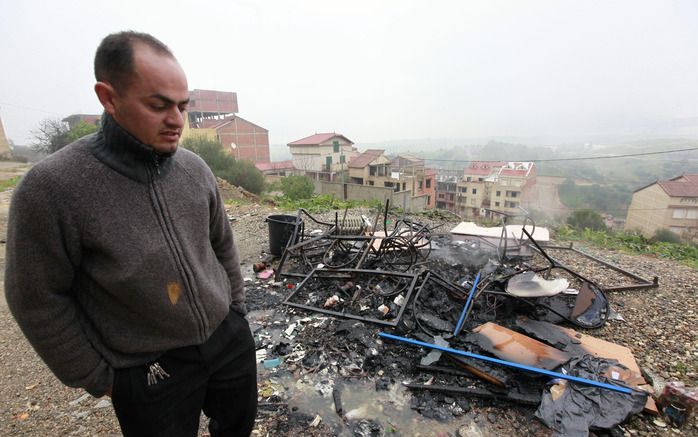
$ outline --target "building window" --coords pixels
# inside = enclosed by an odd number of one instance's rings
[[[470,182],[472,178],[469,176],[467,176],[466,179],[467,182]]]
[[[419,181],[418,182],[418,190],[420,190],[420,192],[423,188],[423,181],[421,180]]]
[[[472,192],[473,195],[477,194],[477,190],[478,189],[474,188],[473,187]]]
[[[500,202],[495,202],[495,207],[499,207],[500,206]]]
[[[370,180],[368,181],[368,185],[372,186],[374,185],[374,181]]]
[[[484,178],[480,178],[482,177],[478,178],[479,183],[480,182],[483,182],[484,180]]]
[[[499,197],[501,196],[501,191],[497,190],[499,191],[496,191],[496,196]]]
[[[332,165],[332,156],[327,156],[326,159],[326,164],[328,167]]]
[[[346,162],[345,155],[340,155],[340,163],[342,163],[342,164]]]
[[[677,208],[673,210],[672,218],[675,219],[694,219],[698,218],[698,210],[696,209]]]
[[[506,191],[506,196],[509,197],[515,198],[518,197],[519,193],[520,192],[514,191]]]
[[[460,192],[465,193],[467,193],[468,189],[467,187],[460,187]]]
[[[431,204],[431,196],[428,195],[427,198],[427,204]]]
[[[335,153],[339,153],[339,141],[335,140],[333,142],[333,152]]]
[[[431,179],[427,179],[426,182],[426,188],[429,189],[431,188]]]

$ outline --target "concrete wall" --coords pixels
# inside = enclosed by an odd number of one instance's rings
[[[370,186],[354,184],[347,184],[347,200],[357,200],[366,201],[376,199],[384,203],[386,199],[391,199],[391,205],[392,201],[393,190],[389,188],[374,186]]]
[[[320,181],[313,181],[316,194],[327,194],[332,195],[339,199],[363,201],[377,200],[384,204],[387,199],[391,200],[389,205],[413,211],[421,211],[427,209],[427,195],[421,195],[412,197],[410,191],[400,192],[396,192],[392,189],[388,188],[355,184]]]
[[[391,205],[400,208],[404,209],[408,211],[422,211],[428,208],[427,195],[421,195],[412,197],[410,191],[405,191],[403,192],[394,192],[393,197],[391,201]]]

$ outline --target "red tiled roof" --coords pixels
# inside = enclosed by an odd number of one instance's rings
[[[499,168],[503,167],[507,163],[500,161],[483,161],[479,162],[472,162],[469,166],[464,169],[464,175],[489,175],[495,172]]]
[[[692,183],[698,184],[698,174],[684,174],[683,177],[688,181]]]
[[[529,170],[525,170],[507,169],[503,169],[500,171],[500,175],[505,176],[526,176]]]
[[[328,141],[335,137],[340,137],[345,139],[349,144],[355,144],[347,138],[340,134],[332,132],[330,133],[317,133],[313,135],[288,143],[289,146],[294,145],[318,145]]]
[[[689,178],[689,180],[683,181],[675,180],[677,181],[660,181],[656,183],[671,197],[698,197],[698,180],[695,178]]]
[[[364,168],[377,158],[383,154],[385,150],[379,149],[369,149],[354,158],[349,162],[348,167],[353,168]]]
[[[237,115],[233,115],[225,118],[222,122],[212,127],[218,130],[226,126],[236,120],[246,123],[255,127],[265,132],[268,132],[268,130]]]
[[[277,170],[294,169],[293,164],[291,160],[277,162],[259,163],[255,163],[255,167],[262,172],[272,170]]]

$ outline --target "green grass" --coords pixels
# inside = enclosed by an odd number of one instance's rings
[[[672,259],[683,263],[694,268],[698,268],[698,247],[690,244],[680,244],[655,241],[646,238],[640,235],[624,232],[616,232],[594,231],[587,229],[580,231],[564,226],[557,230],[556,239],[560,240],[577,241],[585,241],[604,248],[619,250],[631,254],[638,254],[653,255],[662,258]]]
[[[308,199],[292,200],[285,197],[276,197],[274,200],[279,208],[286,210],[293,210],[304,209],[311,213],[319,213],[334,210],[342,210],[348,208],[362,207],[375,208],[380,205],[380,202],[370,201],[346,201],[340,200],[330,195],[319,195]]]
[[[15,188],[21,179],[21,176],[16,176],[10,179],[0,181],[0,191],[4,191],[10,189]]]

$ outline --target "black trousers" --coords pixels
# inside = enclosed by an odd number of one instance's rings
[[[251,432],[256,414],[257,397],[255,347],[248,323],[242,315],[233,310],[206,342],[200,345],[170,350],[152,364],[116,370],[112,392],[112,402],[124,436],[181,436],[192,437],[197,435],[201,410],[210,418],[209,429],[211,436],[248,436]]]

